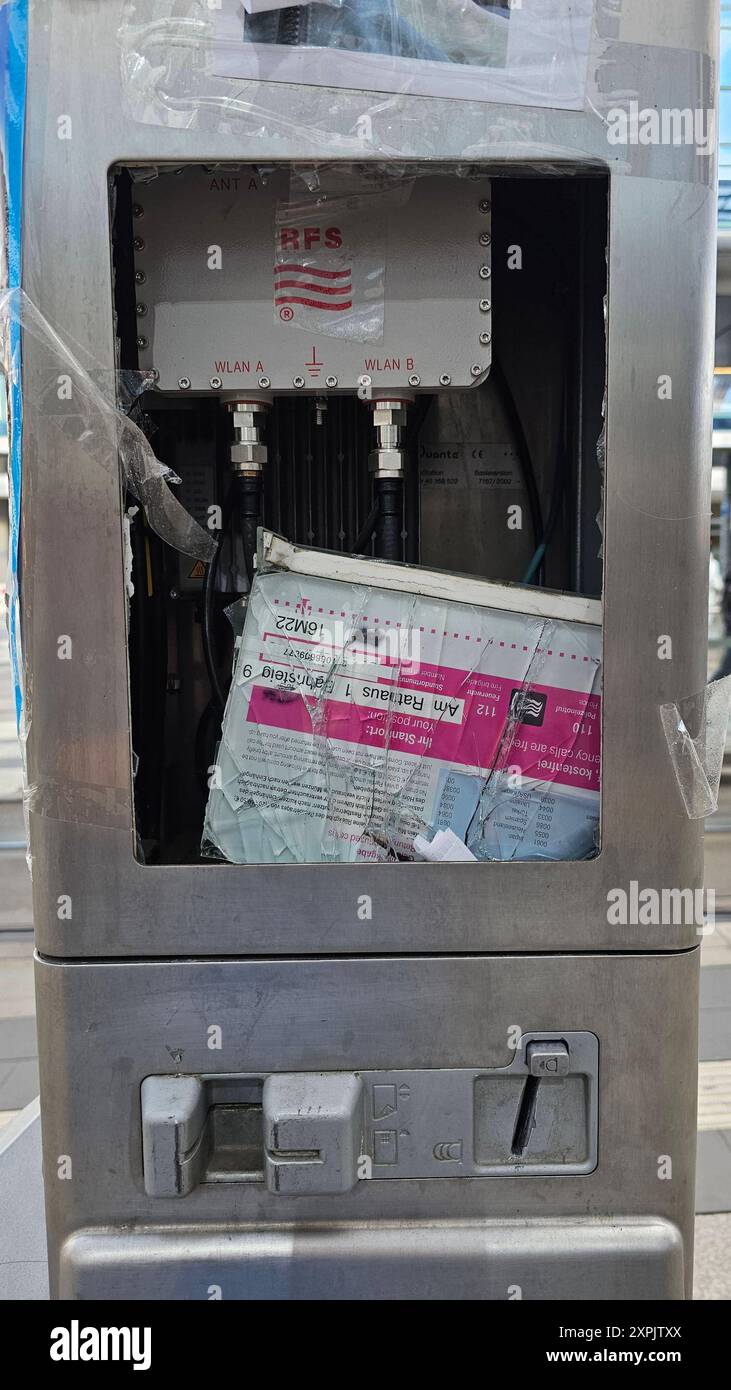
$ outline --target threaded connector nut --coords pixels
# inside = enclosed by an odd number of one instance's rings
[[[236,442],[231,445],[230,454],[231,464],[238,470],[243,468],[260,467],[267,463],[268,455],[267,446],[259,442]]]

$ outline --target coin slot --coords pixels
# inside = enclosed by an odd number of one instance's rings
[[[516,1118],[511,1147],[511,1153],[516,1157],[520,1157],[524,1154],[530,1139],[531,1132],[535,1124],[535,1118],[540,1078],[532,1076],[527,1076],[525,1081]]]

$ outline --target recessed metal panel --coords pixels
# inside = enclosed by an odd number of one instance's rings
[[[447,173],[375,176],[350,166],[339,172],[334,194],[318,201],[288,165],[263,174],[255,165],[226,170],[191,166],[136,184],[134,218],[140,366],[158,372],[160,390],[355,390],[403,388],[469,387],[484,379],[490,366],[490,180]]]
[[[286,1195],[349,1192],[359,1180],[468,1178],[591,1173],[597,1163],[597,1117],[598,1041],[592,1033],[568,1031],[559,1037],[523,1038],[509,1067],[489,1070],[466,1068],[340,1072],[267,1073],[266,1078],[242,1076],[147,1076],[141,1085],[141,1116],[146,1193],[155,1197],[186,1196],[198,1183],[221,1179],[210,1171],[210,1118],[223,1107],[213,1104],[216,1088],[225,1087],[229,1095],[228,1110],[240,1113],[241,1123],[230,1120],[228,1182],[259,1182],[266,1170],[269,1189]],[[252,1162],[250,1111],[264,1108],[258,1156]],[[534,1072],[531,1057],[535,1048],[543,1049],[545,1066]],[[562,1052],[566,1071],[556,1072],[558,1049]]]

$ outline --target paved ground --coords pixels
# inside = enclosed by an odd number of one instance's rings
[[[699,1110],[695,1298],[731,1300],[731,984],[731,773],[722,786],[719,810],[706,827],[706,882],[716,893],[717,926],[715,931],[702,942],[699,1094]],[[30,879],[25,858],[25,836],[20,789],[20,772],[7,668],[7,645],[0,636],[0,1127],[36,1096],[38,1085],[32,964],[32,919]]]

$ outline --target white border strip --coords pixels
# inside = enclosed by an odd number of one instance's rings
[[[602,621],[602,605],[600,600],[518,585],[499,584],[466,576],[296,546],[270,531],[263,529],[259,531],[259,551],[262,569],[269,565],[297,574],[429,597],[448,602],[501,610],[545,618],[600,626]]]

